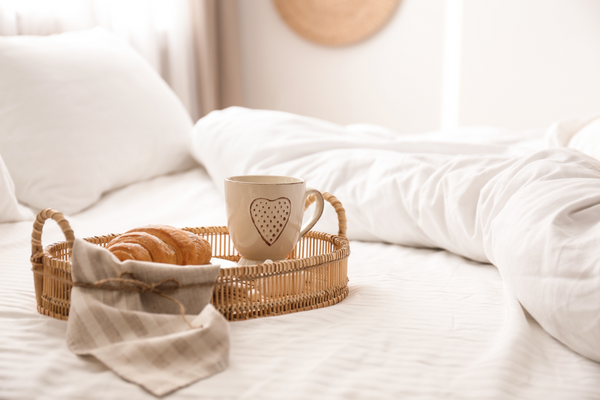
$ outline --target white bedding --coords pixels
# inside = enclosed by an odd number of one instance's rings
[[[441,248],[476,261],[494,264],[517,299],[548,333],[578,353],[600,362],[600,232],[600,161],[577,150],[561,148],[524,149],[520,142],[499,144],[491,136],[487,142],[447,141],[448,134],[400,135],[390,132],[372,132],[369,128],[353,129],[315,119],[274,111],[231,108],[211,113],[196,124],[193,133],[193,153],[205,167],[218,187],[226,176],[248,174],[301,175],[313,187],[335,193],[347,207],[350,239],[375,240],[411,246]]]
[[[192,122],[175,95],[131,49],[127,49],[106,32],[94,31],[54,36],[1,39],[0,60],[6,71],[0,78],[0,156],[6,163],[0,174],[0,221],[20,221],[33,217],[19,202],[36,207],[58,207],[67,215],[77,238],[118,232],[150,223],[190,226],[226,225],[221,182],[227,174],[275,173],[306,177],[309,185],[334,193],[346,207],[352,251],[349,261],[349,296],[336,306],[294,314],[230,323],[231,358],[228,370],[175,392],[170,399],[439,399],[600,399],[600,364],[580,355],[598,345],[600,255],[598,161],[571,150],[545,150],[540,131],[512,133],[487,127],[405,136],[373,125],[341,126],[288,114],[232,109],[206,117],[195,128],[192,152],[205,166],[177,173],[193,164],[186,137]],[[65,340],[67,323],[37,314],[30,261],[32,221],[0,223],[0,399],[151,399],[150,393],[119,378],[94,358],[79,357],[68,351]],[[598,159],[600,123],[591,121],[554,125],[553,147],[574,147]],[[56,224],[48,220],[42,237],[45,245],[65,239]],[[315,229],[336,232],[336,217],[329,207]],[[478,263],[443,250],[402,246],[442,247],[475,260],[497,264]],[[559,287],[574,289],[559,296],[540,289]]]
[[[452,398],[469,399],[593,399],[600,398],[600,365],[575,353],[551,337],[527,315],[504,285],[496,267],[471,261],[441,250],[418,249],[387,244],[352,241],[349,263],[350,294],[344,301],[332,307],[289,315],[231,323],[231,360],[226,371],[176,392],[169,399],[347,399],[400,398],[423,399]],[[0,224],[0,399],[97,399],[118,398],[139,399],[154,398],[137,386],[123,381],[94,359],[75,356],[68,351],[65,342],[66,322],[39,315],[36,311],[32,275],[29,262],[31,222]],[[200,167],[189,171],[142,182],[108,194],[90,209],[68,218],[77,236],[82,237],[121,231],[145,223],[165,223],[180,226],[225,225],[224,201],[204,169]],[[44,230],[44,245],[63,239],[55,223],[48,222]]]

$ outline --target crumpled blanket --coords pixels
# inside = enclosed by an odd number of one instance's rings
[[[162,396],[225,369],[228,365],[229,347],[229,333],[227,321],[210,303],[214,283],[219,273],[219,265],[181,266],[127,260],[122,263],[106,249],[76,238],[73,248],[71,273],[75,285],[72,290],[70,311],[67,328],[67,345],[74,354],[94,356],[123,379],[139,385],[156,396]],[[183,318],[181,305],[185,308],[187,316]],[[177,289],[178,285],[192,286]]]
[[[408,246],[441,248],[474,260],[496,265],[508,289],[547,332],[576,352],[600,363],[600,161],[573,149],[554,148],[533,152],[515,142],[511,144],[479,141],[461,143],[443,135],[403,135],[370,126],[342,126],[319,120],[276,111],[253,110],[236,107],[211,113],[197,123],[192,133],[192,153],[204,165],[217,187],[222,188],[224,177],[245,174],[289,175],[304,178],[309,186],[335,194],[346,208],[349,239],[380,241]]]

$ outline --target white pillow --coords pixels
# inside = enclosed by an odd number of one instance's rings
[[[32,212],[28,209],[19,204],[15,195],[14,184],[1,156],[0,157],[0,223],[21,221],[28,220],[33,220],[34,216]]]
[[[594,157],[599,158],[600,154],[600,149],[598,146],[599,141],[597,137],[600,132],[600,113],[598,113],[584,118],[558,121],[551,125],[546,132],[546,139],[548,147],[552,148],[565,147],[574,148]]]
[[[587,124],[574,134],[567,146],[576,149],[595,158],[600,160],[600,117]]]
[[[187,149],[188,134],[193,125],[189,115],[178,98],[146,61],[118,37],[99,27],[89,31],[74,32],[48,36],[0,37],[0,151],[14,180],[17,199],[38,209],[52,207],[66,213],[74,213],[92,205],[104,192],[141,180],[191,167],[194,163]]]

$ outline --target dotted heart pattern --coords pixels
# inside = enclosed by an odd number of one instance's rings
[[[291,201],[287,198],[281,197],[274,200],[270,200],[265,198],[257,198],[252,201],[250,208],[251,217],[254,224],[261,237],[269,247],[276,242],[285,228],[288,222],[291,209]]]

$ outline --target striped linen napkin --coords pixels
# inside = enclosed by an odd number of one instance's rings
[[[77,355],[92,355],[125,380],[139,385],[156,396],[162,396],[225,369],[228,365],[229,347],[229,333],[227,320],[209,303],[214,284],[219,272],[219,265],[181,266],[128,260],[121,262],[106,249],[77,238],[73,247],[71,272],[74,284],[67,329],[67,343],[70,350]],[[181,306],[185,307],[185,317]]]

